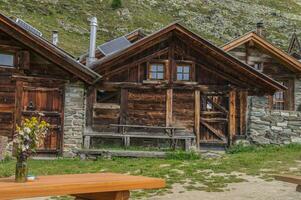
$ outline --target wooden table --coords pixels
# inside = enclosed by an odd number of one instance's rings
[[[143,189],[156,189],[165,187],[165,182],[163,179],[143,177],[141,176],[133,176],[110,173],[100,173],[98,174],[87,174],[65,175],[43,176],[39,176],[34,182],[20,183],[15,183],[13,178],[4,178],[0,179],[0,200],[6,200],[20,198],[41,197],[46,196],[50,196],[71,195],[76,197],[76,199],[101,200],[128,200],[130,195],[130,190]]]

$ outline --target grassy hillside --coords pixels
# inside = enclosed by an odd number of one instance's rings
[[[88,49],[89,33],[89,28],[87,19],[93,15],[97,16],[99,21],[98,44],[141,27],[148,33],[157,30],[170,23],[176,20],[181,20],[185,25],[205,38],[209,39],[215,44],[220,45],[228,41],[232,38],[240,35],[254,28],[256,23],[260,21],[264,21],[267,31],[267,38],[286,50],[290,36],[295,28],[297,33],[301,32],[301,0],[197,0],[123,0],[122,8],[116,9],[111,9],[111,0],[0,0],[0,12],[9,16],[19,17],[30,23],[43,32],[45,38],[49,39],[52,30],[58,30],[60,34],[60,46],[76,56],[80,55]]]

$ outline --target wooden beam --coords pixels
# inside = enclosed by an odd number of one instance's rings
[[[197,149],[200,149],[200,119],[201,103],[200,90],[195,90],[195,113],[194,126],[194,130],[196,137],[196,145]]]
[[[88,129],[92,129],[93,119],[93,109],[94,111],[93,107],[96,102],[97,95],[96,93],[96,89],[92,86],[87,89],[87,98],[86,115],[86,128]]]
[[[229,92],[229,126],[228,124],[229,130],[229,141],[230,145],[231,145],[233,141],[233,138],[236,134],[236,92],[237,91],[233,90]]]
[[[173,117],[172,113],[173,99],[173,89],[167,89],[166,92],[166,125],[167,127],[172,125],[172,115]]]
[[[175,53],[175,44],[173,40],[173,37],[171,37],[169,42],[168,59],[168,65],[166,71],[166,80],[170,80],[169,81],[171,84],[173,81],[173,73],[175,69],[175,59],[174,61]]]
[[[240,101],[240,135],[246,135],[246,127],[247,119],[246,115],[247,111],[247,102],[248,92],[246,91],[240,91],[239,95]]]
[[[128,105],[128,89],[121,89],[121,93],[120,106],[120,124],[126,124],[127,119]]]

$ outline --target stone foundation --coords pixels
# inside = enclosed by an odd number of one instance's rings
[[[63,149],[63,157],[74,157],[78,150],[82,149],[83,139],[83,134],[85,126],[85,86],[81,83],[73,83],[71,84],[66,84],[65,89],[65,94],[64,117],[64,126]]]
[[[0,161],[4,159],[7,154],[8,138],[3,136],[0,136]]]
[[[297,143],[301,143],[301,111],[280,111],[272,110],[268,109],[268,99],[265,97],[249,97],[248,102],[248,138],[252,143],[257,144],[282,144]]]

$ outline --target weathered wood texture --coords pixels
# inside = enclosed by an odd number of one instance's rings
[[[44,143],[40,148],[41,150],[46,151],[57,152],[61,151],[62,144],[63,124],[64,84],[68,81],[78,81],[79,79],[56,63],[50,61],[48,57],[47,58],[42,56],[35,51],[38,49],[33,49],[14,39],[9,35],[3,32],[0,27],[0,53],[9,53],[14,55],[14,66],[10,67],[6,66],[0,66],[0,135],[7,136],[11,139],[15,128],[15,125],[20,123],[25,117],[36,116],[40,113],[44,114],[43,120],[44,119],[51,124],[50,131]]]
[[[173,121],[175,126],[184,127],[188,130],[188,131],[193,132],[195,120],[194,122],[195,113],[194,110],[195,105],[195,101],[194,92],[192,91],[174,90],[173,101]]]
[[[156,189],[160,188],[165,187],[165,181],[161,179],[155,178],[151,178],[139,176],[131,176],[118,174],[108,173],[101,174],[86,174],[66,175],[44,176],[40,176],[37,180],[33,182],[23,183],[15,183],[13,178],[8,178],[0,179],[0,194],[1,192],[0,200],[5,200],[25,198],[34,197],[53,196],[74,195],[72,196],[91,194],[95,194],[104,192],[106,197],[109,192],[123,193],[121,196],[128,196],[126,191],[140,189]],[[105,198],[105,200],[109,200],[109,198]],[[119,198],[115,199],[122,200]],[[120,198],[120,193],[118,195]]]
[[[165,126],[166,116],[166,93],[163,91],[149,91],[133,90],[129,90],[128,95],[128,116],[127,123],[130,124],[146,125],[155,126]]]

